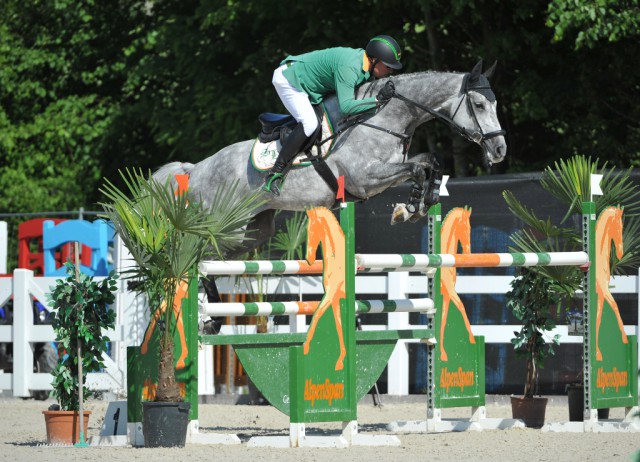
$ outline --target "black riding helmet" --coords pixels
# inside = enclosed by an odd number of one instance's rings
[[[369,41],[366,48],[366,53],[369,57],[383,62],[387,66],[393,69],[402,69],[402,64],[400,63],[401,53],[401,49],[398,43],[392,37],[385,35],[378,35]]]

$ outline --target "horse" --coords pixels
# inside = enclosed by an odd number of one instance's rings
[[[453,208],[446,216],[442,223],[441,228],[442,243],[441,252],[447,254],[454,254],[458,253],[458,243],[462,248],[462,253],[470,253],[470,219],[471,209],[465,208]],[[440,326],[440,356],[442,361],[448,361],[448,356],[445,350],[444,336],[450,302],[452,302],[461,314],[469,335],[469,340],[471,344],[475,344],[475,338],[472,332],[469,320],[463,303],[456,292],[455,287],[457,275],[457,269],[454,267],[443,267],[441,271],[442,315]]]
[[[482,147],[485,162],[489,164],[501,162],[506,156],[507,149],[504,134],[497,117],[497,101],[488,81],[495,69],[495,64],[483,73],[481,60],[470,73],[438,72],[421,72],[394,76],[363,84],[356,89],[356,98],[373,95],[392,78],[395,88],[395,95],[390,101],[373,112],[346,118],[340,113],[335,95],[327,97],[323,103],[329,118],[335,122],[333,145],[331,152],[324,162],[334,180],[338,176],[344,177],[344,190],[350,199],[364,201],[408,180],[413,184],[408,204],[398,204],[393,212],[392,223],[416,220],[426,215],[428,208],[439,200],[438,183],[442,173],[434,155],[427,153],[408,157],[409,143],[417,127],[430,120],[436,119],[446,124],[463,136]],[[313,206],[332,207],[336,205],[336,190],[313,169],[308,167],[292,169],[288,174],[281,194],[277,196],[261,191],[266,173],[256,170],[248,157],[255,140],[247,140],[225,147],[213,155],[195,164],[174,162],[162,166],[153,175],[157,181],[175,184],[173,177],[177,174],[189,174],[190,193],[206,206],[210,206],[218,188],[237,182],[239,194],[262,194],[265,203],[259,207],[246,229],[253,239],[245,241],[233,255],[238,256],[267,242],[275,233],[274,215],[277,210],[300,211]]]
[[[610,262],[611,242],[613,241],[616,254],[619,259],[623,256],[622,219],[623,209],[616,207],[607,207],[601,214],[596,224],[595,232],[597,263],[595,268],[596,274],[596,287],[597,303],[596,326],[596,361],[602,361],[602,354],[599,348],[599,334],[602,317],[604,303],[606,300],[614,313],[617,319],[623,343],[627,344],[628,340],[617,304],[609,290],[610,274]]]
[[[309,327],[306,339],[303,346],[303,353],[307,356],[319,320],[329,308],[332,308],[339,344],[340,353],[335,367],[336,371],[343,369],[346,352],[342,323],[340,299],[346,299],[345,276],[346,251],[344,234],[339,223],[331,211],[326,208],[307,209],[308,223],[308,235],[306,257],[307,262],[311,265],[315,263],[318,246],[321,245],[324,257],[323,280],[324,295],[315,312]]]

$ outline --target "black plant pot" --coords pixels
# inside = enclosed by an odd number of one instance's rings
[[[185,402],[168,403],[162,402],[143,402],[143,431],[145,447],[184,447],[189,421],[190,402]]]
[[[570,385],[567,387],[569,414],[569,420],[573,422],[579,422],[584,420],[584,392],[583,385]],[[603,408],[598,410],[598,419],[608,419],[609,415],[609,408]]]
[[[512,414],[514,419],[521,419],[524,423],[526,427],[535,428],[540,428],[544,425],[545,419],[546,409],[548,398],[536,397],[530,398],[511,396]]]

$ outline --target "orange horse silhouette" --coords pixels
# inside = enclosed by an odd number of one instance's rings
[[[596,281],[597,308],[596,323],[596,361],[602,361],[602,354],[599,348],[599,334],[604,304],[606,300],[616,316],[621,334],[623,343],[628,343],[628,339],[624,329],[624,325],[619,312],[618,306],[609,290],[610,274],[610,263],[611,241],[613,241],[617,257],[621,258],[623,254],[622,223],[622,216],[623,210],[616,207],[608,207],[601,214],[597,221],[595,231],[597,262],[595,269]]]
[[[308,354],[310,344],[314,336],[317,324],[328,308],[332,307],[340,348],[340,354],[334,370],[342,370],[344,366],[344,359],[346,355],[340,307],[340,300],[346,298],[345,283],[345,238],[340,225],[331,211],[325,208],[315,208],[307,210],[309,220],[306,259],[309,264],[315,263],[318,244],[322,245],[324,266],[323,279],[324,295],[313,316],[303,347],[304,355]]]
[[[441,247],[442,253],[450,254],[454,254],[458,253],[458,242],[462,247],[462,253],[470,253],[470,219],[471,209],[463,208],[455,208],[448,213],[443,221],[441,229]],[[450,302],[453,302],[457,309],[460,311],[469,335],[469,340],[471,344],[476,344],[466,312],[464,305],[456,292],[455,287],[457,276],[457,271],[455,267],[441,268],[441,272],[442,314],[440,328],[440,357],[442,361],[448,361],[448,356],[445,349],[445,330]]]
[[[180,335],[181,349],[181,354],[176,364],[176,369],[180,370],[185,368],[185,362],[188,352],[185,336],[183,320],[180,314],[182,301],[187,295],[189,284],[185,281],[181,281],[177,286],[176,292],[173,304],[173,314],[176,320],[176,328]],[[157,322],[164,314],[167,308],[167,304],[164,300],[161,305],[155,311],[152,319],[146,331],[144,340],[141,346],[141,354],[147,354],[148,344],[153,334]]]

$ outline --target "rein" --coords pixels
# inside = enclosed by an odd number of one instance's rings
[[[447,125],[454,130],[467,139],[478,144],[495,137],[505,135],[506,131],[502,129],[487,133],[483,132],[468,96],[470,89],[465,89],[464,96],[460,101],[452,117],[448,117],[430,108],[420,104],[398,93],[393,96],[428,113],[441,122]],[[472,131],[460,126],[454,122],[454,118],[461,106],[463,100],[466,100],[467,107],[478,129]],[[475,87],[470,90],[479,89],[490,89],[490,87]]]
[[[507,134],[504,129],[496,130],[488,133],[484,133],[472,105],[469,95],[469,91],[476,90],[491,90],[490,86],[476,86],[469,88],[468,84],[463,83],[464,94],[454,112],[452,117],[448,117],[433,109],[416,102],[394,91],[393,97],[420,109],[430,114],[437,120],[448,126],[462,136],[470,141],[480,144],[484,141]],[[318,147],[336,138],[346,131],[356,126],[361,125],[387,133],[400,139],[403,146],[403,155],[406,159],[412,137],[404,133],[400,133],[364,121],[360,114],[345,118],[341,122],[347,125],[318,143]],[[337,180],[325,163],[321,156],[317,158],[307,153],[307,157],[323,179],[336,193],[337,189]],[[472,130],[459,126],[454,120],[462,104],[465,99],[467,108],[473,119],[477,129]],[[366,199],[356,198],[360,200]]]
[[[480,144],[484,141],[507,134],[504,129],[496,130],[488,133],[484,133],[473,108],[468,93],[472,90],[491,90],[490,86],[476,86],[469,88],[465,85],[464,94],[457,107],[452,117],[448,117],[433,109],[418,103],[396,92],[393,97],[412,105],[430,114],[437,120],[448,126],[462,136],[470,141]],[[365,122],[359,115],[351,118],[348,117],[342,120],[349,125],[336,132],[331,136],[321,141],[320,145],[337,137],[345,131],[352,128],[357,125],[361,125],[381,131],[401,139],[403,144],[403,155],[406,156],[411,140],[411,136],[406,134],[395,132],[389,129]],[[454,119],[465,99],[467,108],[477,126],[477,130],[470,130],[455,123]]]
[[[381,131],[401,139],[403,143],[403,154],[406,154],[412,137],[406,134],[397,132],[375,125],[365,122],[359,115],[351,118],[348,117],[343,119],[343,123],[348,123],[345,127],[337,131],[332,135],[322,140],[319,144],[321,145],[336,138],[344,132],[352,128],[357,125],[361,125]]]

